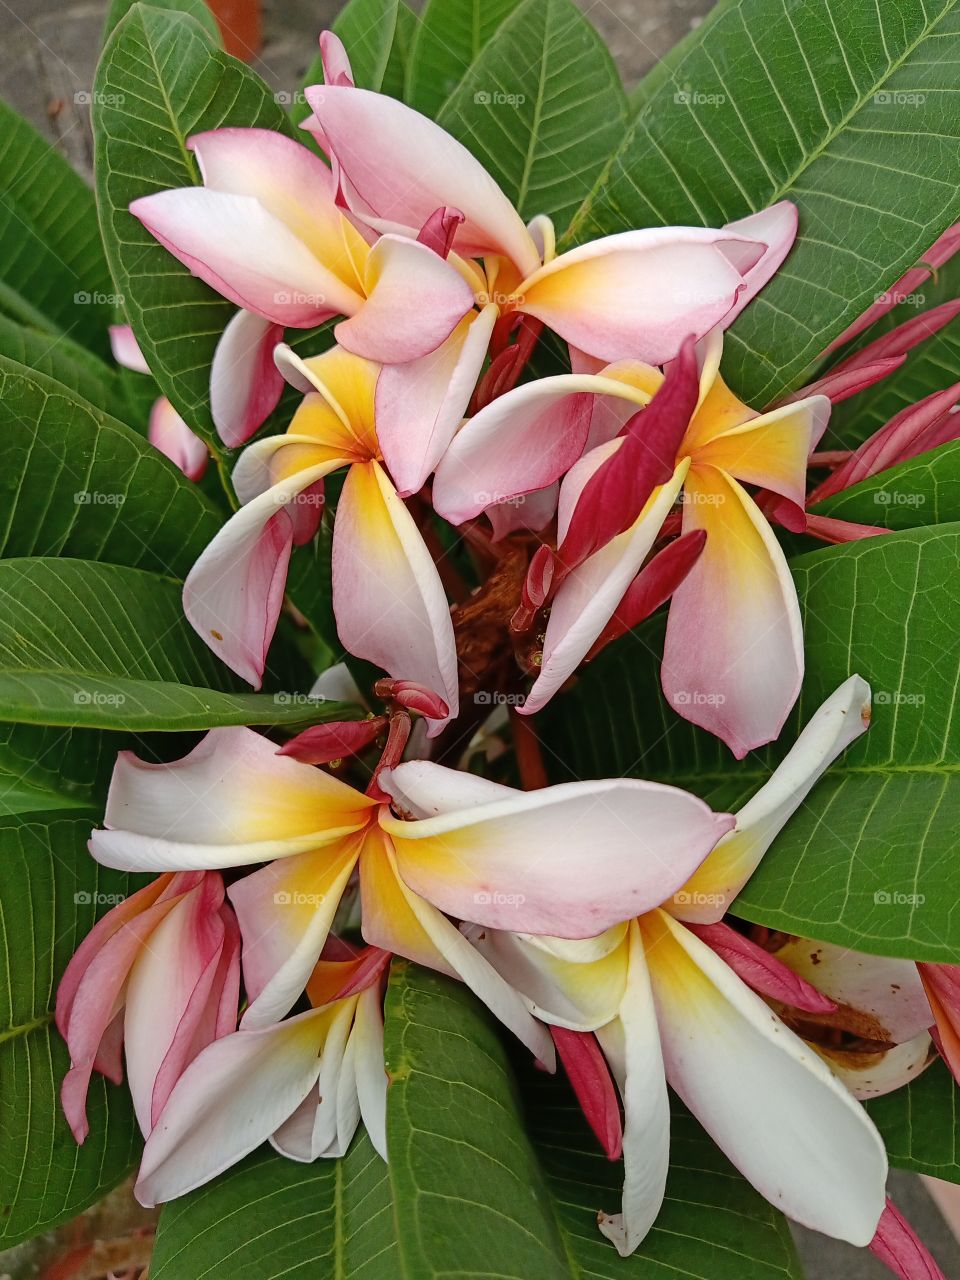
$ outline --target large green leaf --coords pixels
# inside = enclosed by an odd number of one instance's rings
[[[882,1134],[891,1163],[896,1167],[960,1183],[960,1120],[957,1086],[943,1062],[936,1061],[911,1083],[867,1104],[870,1115]]]
[[[495,178],[525,219],[547,213],[562,230],[593,184],[621,136],[626,114],[626,101],[609,51],[571,0],[524,0],[475,60],[438,115],[438,122],[471,150]]]
[[[395,960],[391,973],[385,1009],[385,1061],[391,1080],[387,1101],[389,1168],[403,1273],[416,1279],[458,1272],[465,1278],[494,1275],[509,1280],[555,1280],[577,1274],[568,1258],[543,1177],[525,1132],[504,1052],[490,1019],[465,988],[440,975]]]
[[[960,520],[960,441],[949,443],[884,471],[811,507],[814,513],[897,530]]]
[[[184,618],[179,582],[135,569],[86,561],[37,558],[0,561],[0,721],[136,731],[180,731],[204,729],[219,725],[282,725],[293,727],[342,716],[344,709],[338,704],[325,704],[294,693],[256,694],[233,691],[243,684],[218,661]]]
[[[90,818],[38,813],[23,819],[0,818],[0,1124],[0,1246],[10,1245],[72,1217],[99,1198],[125,1175],[136,1159],[140,1142],[127,1089],[108,1086],[100,1076],[93,1077],[88,1106],[90,1132],[82,1147],[75,1143],[59,1107],[59,1086],[68,1066],[68,1054],[52,1023],[56,986],[70,957],[97,917],[130,889],[131,877],[99,867],[85,849],[91,826]]]
[[[63,330],[105,356],[109,350],[107,330],[115,304],[113,283],[102,249],[92,192],[59,152],[5,102],[0,104],[0,279]]]
[[[213,46],[206,31],[190,16],[135,4],[115,29],[103,53],[96,78],[93,118],[97,152],[97,196],[106,251],[129,318],[152,373],[189,425],[215,447],[219,448],[209,408],[209,371],[216,343],[236,309],[175,260],[127,210],[131,200],[160,190],[196,184],[199,174],[186,144],[191,135],[223,126],[254,126],[287,131],[287,117],[268,87],[250,69]]]
[[[400,0],[349,0],[333,24],[333,29],[343,42],[351,63],[355,83],[359,88],[381,91],[397,43]],[[296,125],[312,114],[303,92],[307,88],[324,83],[322,57],[317,53],[309,65],[303,79],[303,88],[290,106],[290,118]],[[301,133],[301,140],[314,145],[311,134]],[[396,84],[396,69],[391,73]]]
[[[118,372],[64,334],[54,334],[26,325],[0,314],[0,356],[48,376],[74,392],[81,398],[123,421],[127,420],[129,409]]]
[[[660,693],[658,671],[663,632],[660,618],[615,643],[589,667],[572,692],[559,696],[541,718],[549,762],[556,777],[631,775],[662,779],[701,794],[718,809],[735,808],[759,787],[819,704],[852,672],[859,672],[874,688],[872,728],[843,755],[792,819],[736,902],[736,912],[758,923],[872,952],[951,962],[960,959],[960,922],[955,911],[954,832],[960,819],[960,721],[956,707],[960,598],[952,587],[960,566],[960,524],[950,524],[895,533],[805,555],[791,563],[804,616],[807,671],[802,694],[776,746],[756,751],[738,766],[721,743],[677,717]]]
[[[139,435],[49,377],[0,357],[0,556],[51,555],[96,559],[184,577],[220,526],[222,520],[213,507],[182,474]]]
[[[767,0],[741,0],[721,5],[698,29],[695,38],[646,100],[618,155],[574,222],[578,241],[634,227],[675,223],[717,226],[786,197],[799,205],[801,234],[787,264],[733,326],[727,352],[731,381],[745,399],[760,406],[801,381],[829,341],[914,262],[957,215],[960,180],[960,98],[952,91],[960,55],[960,5],[957,0],[906,0],[900,5],[837,5],[825,0],[773,5]]]
[[[314,1280],[329,1276],[344,1280],[400,1280],[386,1167],[361,1130],[345,1158],[301,1165],[264,1148],[199,1191],[165,1206],[161,1215],[151,1267],[152,1280],[210,1280],[227,1268],[233,1280]]]
[[[458,86],[467,70],[492,38],[508,16],[517,8],[518,0],[428,0],[419,19],[409,58],[404,95],[409,104],[433,118],[446,100]]]
[[[205,0],[159,0],[154,7],[184,13],[194,18],[215,43],[221,44],[220,31],[213,13]],[[137,0],[112,0],[106,16],[101,44],[105,44],[112,32]]]
[[[530,1132],[547,1178],[570,1255],[576,1260],[572,1275],[607,1280],[726,1280],[800,1280],[801,1273],[785,1218],[748,1185],[679,1102],[671,1110],[671,1164],[663,1207],[650,1233],[630,1259],[621,1259],[596,1228],[597,1211],[614,1212],[619,1208],[623,1167],[605,1157],[588,1127],[566,1080],[528,1072],[528,1087],[523,1091]]]

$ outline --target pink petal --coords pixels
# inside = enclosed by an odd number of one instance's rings
[[[155,402],[151,410],[148,433],[149,441],[191,480],[198,481],[204,473],[209,459],[209,453],[206,443],[191,430],[166,397],[160,397]]]
[[[284,385],[283,377],[275,365],[273,354],[275,346],[283,340],[283,327],[242,309],[229,322],[215,350],[211,370],[210,407],[219,436],[229,448],[234,448],[246,442],[263,423],[276,406]]]
[[[727,328],[777,271],[792,247],[797,234],[798,214],[796,206],[790,200],[781,200],[773,206],[725,225],[723,229],[764,243],[766,249],[755,265],[746,270],[744,277],[745,284],[732,309],[723,318],[723,327]]]
[[[933,1017],[932,1033],[938,1050],[956,1080],[960,1081],[960,967],[947,965],[919,963],[917,969],[929,1002]]]
[[[150,370],[140,348],[132,329],[129,325],[110,325],[109,330],[111,349],[115,361],[123,367],[144,374],[149,374]]]
[[[551,1025],[550,1032],[584,1115],[609,1160],[617,1160],[621,1156],[623,1141],[623,1129],[619,1104],[608,1067],[593,1033],[585,1033]]]
[[[925,1246],[888,1197],[874,1237],[869,1246],[870,1251],[900,1280],[945,1280],[943,1273]]]
[[[474,291],[456,268],[425,245],[402,236],[386,235],[380,238],[368,256],[364,282],[367,301],[348,319],[340,322],[335,329],[336,340],[342,347],[356,355],[387,364],[417,360],[434,352],[448,339],[459,323],[474,308]]]
[[[311,765],[328,764],[335,760],[347,759],[365,750],[386,729],[387,721],[385,716],[372,717],[354,721],[330,722],[310,727],[286,743],[279,749],[278,754],[288,756]]]
[[[836,1010],[836,1004],[785,965],[777,957],[726,924],[720,922],[709,925],[691,924],[687,927],[716,952],[745,983],[760,994],[795,1008],[814,1013],[830,1013]]]
[[[835,373],[865,366],[881,360],[902,357],[925,339],[934,335],[960,313],[960,298],[933,307],[902,323],[839,363],[833,371]]]
[[[436,209],[447,204],[462,212],[465,219],[456,236],[455,251],[467,258],[500,253],[514,262],[523,275],[532,272],[540,262],[537,250],[521,219],[498,186],[466,148],[426,117],[390,97],[359,89],[327,85],[306,90],[323,146],[329,154],[351,210],[377,231],[415,236]]]
[[[847,368],[838,368],[784,398],[783,404],[794,403],[812,395],[826,396],[835,405],[855,395],[888,376],[904,363],[906,356],[896,356],[869,363],[858,363]]]

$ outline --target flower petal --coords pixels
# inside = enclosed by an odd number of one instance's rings
[[[167,398],[160,396],[151,408],[148,431],[148,440],[190,479],[197,482],[204,474],[209,458],[207,444],[192,431]]]
[[[728,327],[777,271],[792,247],[796,237],[798,224],[798,210],[790,200],[782,200],[767,208],[725,225],[724,229],[764,243],[767,247],[760,259],[744,275],[745,286],[731,310],[723,319],[724,328]]]
[[[140,348],[131,326],[127,325],[110,325],[109,332],[111,349],[114,360],[123,367],[139,373],[149,374],[150,370]]]
[[[345,1154],[359,1121],[359,1106],[350,1040],[357,1001],[355,997],[334,1003],[326,1008],[323,1024],[323,1043],[317,1083],[294,1114],[271,1136],[271,1144],[283,1155],[299,1161],[310,1162],[323,1156],[339,1157]]]
[[[380,824],[395,840],[399,872],[406,884],[441,910],[462,920],[507,930],[575,938],[590,937],[663,901],[703,858],[734,819],[713,813],[700,801],[677,789],[633,779],[614,779],[558,785],[423,820],[405,822],[381,811]],[[583,873],[589,865],[594,891],[584,896]]]
[[[145,1146],[134,1194],[140,1203],[148,1207],[190,1192],[233,1165],[271,1136],[297,1108],[313,1087],[320,1070],[325,1010],[320,1008],[260,1030],[242,1030],[220,1038],[202,1051],[178,1080]]]
[[[246,728],[215,728],[183,759],[167,764],[146,763],[127,751],[119,754],[109,790],[105,819],[108,829],[93,832],[90,850],[102,864],[129,870],[235,867],[316,849],[350,835],[365,825],[375,802],[326,773],[277,754],[275,745]]]
[[[465,215],[454,242],[457,252],[468,258],[501,253],[513,261],[523,274],[533,272],[540,262],[536,248],[520,217],[492,178],[464,146],[428,118],[386,95],[340,86],[308,88],[306,97],[315,115],[322,143],[332,159],[351,210],[375,230],[415,236],[438,207],[451,205]]]
[[[276,406],[283,387],[283,379],[274,362],[273,349],[283,338],[283,327],[241,308],[227,325],[216,347],[211,368],[210,404],[212,417],[220,437],[228,447],[235,448],[246,442],[263,423]]]
[[[772,1204],[803,1225],[860,1246],[870,1243],[883,1208],[887,1163],[882,1141],[867,1116],[812,1049],[787,1029],[765,1003],[742,983],[713,951],[665,913],[656,911],[641,921],[668,1081],[736,1167]]]
[[[442,344],[429,354],[407,363],[384,365],[377,382],[376,401],[377,435],[387,467],[402,497],[418,492],[441,459],[460,426],[479,376],[498,311],[492,304],[479,313],[466,315]]]
[[[803,674],[802,630],[796,590],[781,547],[757,505],[735,479],[716,468],[694,466],[686,479],[683,532],[701,528],[708,534],[705,548],[690,572],[674,593],[669,611],[662,669],[663,694],[680,715],[721,738],[739,760],[750,750],[776,738],[798,694]]]
[[[624,232],[596,240],[560,255],[531,275],[519,287],[519,309],[543,321],[570,344],[591,355],[610,361],[629,359],[660,365],[675,357],[684,338],[691,334],[699,338],[725,319],[742,293],[747,273],[761,261],[767,246],[746,236],[703,228],[667,227]]]
[[[332,556],[333,604],[340,641],[349,652],[381,667],[395,678],[413,680],[443,697],[453,718],[458,710],[457,661],[452,624],[445,593],[433,561],[412,518],[378,462],[352,466],[343,487],[335,521]],[[441,731],[445,720],[431,721],[431,736]]]
[[[708,923],[720,920],[792,814],[796,811],[832,762],[868,728],[870,713],[870,688],[858,675],[850,676],[815,712],[792,748],[761,789],[738,811],[735,829],[726,836],[668,907],[680,919]],[[820,986],[816,976],[809,979]]]
[[[351,317],[336,325],[335,336],[340,346],[357,355],[384,363],[393,363],[417,360],[433,352],[448,339],[462,319],[474,309],[474,292],[455,266],[422,243],[400,236],[384,235],[369,253],[364,280],[366,301]]]

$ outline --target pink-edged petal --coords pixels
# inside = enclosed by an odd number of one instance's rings
[[[348,87],[354,87],[354,77],[349,57],[341,40],[332,30],[325,30],[320,34],[319,41],[325,83],[329,85],[344,85]]]
[[[225,891],[219,873],[208,873],[200,884],[183,897],[150,934],[149,945],[143,947],[129,975],[125,1001],[124,1040],[128,1082],[141,1132],[148,1135],[177,1078],[203,1045],[196,1040],[219,965],[226,930],[219,912]],[[164,1080],[157,1080],[163,1066]]]
[[[624,232],[596,240],[563,253],[524,281],[519,290],[519,309],[543,321],[569,343],[594,356],[610,361],[629,359],[660,365],[676,356],[684,338],[691,334],[698,339],[726,318],[745,289],[745,275],[761,261],[767,246],[749,237],[705,228],[666,227]]]
[[[465,315],[445,341],[431,353],[406,363],[385,365],[379,375],[376,393],[377,434],[386,464],[401,496],[417,493],[441,459],[460,426],[479,376],[498,312],[492,304],[478,314]]]
[[[833,370],[834,374],[865,368],[876,362],[893,359],[899,362],[916,346],[939,331],[960,313],[960,299],[954,299],[924,311],[899,325],[846,358]]]
[[[415,235],[438,207],[449,205],[463,213],[465,219],[456,236],[456,251],[467,258],[500,253],[513,261],[522,274],[529,274],[540,264],[537,249],[522,221],[494,180],[464,146],[428,118],[390,97],[360,89],[329,85],[307,89],[307,99],[313,111],[323,145],[334,161],[334,167],[351,210],[377,231]]]
[[[304,540],[297,521],[305,514],[314,523],[321,513],[320,506],[310,507],[300,502],[301,495],[344,462],[339,458],[307,468],[263,492],[236,512],[205,549],[187,576],[183,593],[184,612],[197,633],[230,668],[256,688],[261,685],[266,658],[281,609],[290,554],[295,543]]]
[[[759,996],[755,995],[709,947],[665,913],[656,911],[641,921],[668,1081],[729,1159],[770,1203],[803,1225],[863,1247],[872,1239],[883,1209],[887,1162],[882,1140],[867,1116],[815,1052],[785,1026]]]
[[[792,247],[796,237],[798,225],[798,210],[790,200],[782,200],[766,209],[725,225],[724,229],[766,244],[764,253],[754,266],[745,272],[743,289],[730,312],[723,317],[723,328],[728,327],[778,270]]]
[[[417,360],[433,352],[450,337],[460,322],[474,307],[474,291],[453,265],[423,244],[400,236],[384,235],[369,253],[364,280],[366,301],[356,313],[336,326],[335,335],[338,343],[353,354],[387,364]]]
[[[378,779],[381,786],[394,801],[399,809],[415,818],[427,818],[514,797],[516,789],[472,773],[448,768],[426,760],[411,760],[382,772]]]
[[[354,313],[362,303],[360,295],[343,284],[282,221],[267,210],[257,198],[196,187],[162,191],[133,201],[129,209],[155,238],[199,278],[239,306],[283,326],[312,327],[339,313]]]
[[[359,857],[362,836],[340,840],[328,850],[311,851],[269,863],[261,869],[235,882],[229,891],[243,937],[243,975],[249,1003],[241,1024],[245,1028],[264,1026],[285,1016],[302,994],[322,952],[340,900]]]
[[[803,671],[802,629],[796,589],[780,545],[756,503],[734,478],[714,467],[692,468],[686,483],[683,530],[703,529],[708,537],[701,557],[673,595],[669,611],[662,668],[663,693],[679,714],[724,740],[738,760],[753,748],[776,738],[799,692]]]
[[[436,906],[459,919],[502,929],[575,938],[590,937],[665,900],[702,860],[733,821],[680,790],[631,778],[562,784],[427,819],[404,822],[382,811],[380,825],[394,838],[400,875],[411,888]],[[583,868],[589,864],[596,888],[588,896],[583,894]],[[446,769],[433,776],[440,786]]]
[[[359,1107],[350,1041],[356,1004],[356,999],[347,999],[328,1007],[323,1021],[323,1040],[319,1073],[316,1084],[298,1109],[271,1137],[271,1145],[283,1155],[302,1162],[310,1162],[321,1157],[339,1157],[345,1154],[359,1121]]]
[[[812,984],[789,967],[786,958],[771,953],[728,925],[720,922],[709,925],[689,924],[691,931],[711,948],[752,989],[762,995],[800,1010],[815,1013],[830,1013],[836,1010],[836,1004]]]
[[[484,509],[484,513],[490,522],[493,541],[498,541],[513,532],[520,529],[539,532],[548,525],[556,513],[559,494],[559,481],[545,488],[504,500]]]
[[[922,963],[916,966],[930,1006],[932,1017],[931,1029],[939,1052],[956,1079],[960,1081],[960,970],[957,966]]]
[[[623,1136],[624,1184],[620,1213],[598,1213],[598,1225],[602,1234],[613,1243],[622,1258],[632,1254],[645,1237],[659,1213],[663,1199],[669,1159],[670,1119],[663,1057],[648,967],[637,921],[631,921],[629,937],[629,976],[619,1018],[598,1033],[598,1038],[618,1082],[624,1104],[625,1123]]]
[[[861,392],[889,375],[903,364],[906,356],[895,356],[890,358],[877,360],[872,363],[860,363],[845,369],[834,370],[786,397],[784,403],[793,403],[811,395],[825,396],[835,405]]]
[[[384,1063],[384,1027],[381,995],[378,984],[361,992],[356,1008],[354,1026],[351,1038],[353,1048],[357,1095],[362,1119],[374,1148],[383,1160],[387,1160],[386,1119],[386,1101],[388,1081]]]
[[[246,728],[215,728],[183,759],[167,764],[146,763],[127,751],[119,754],[107,799],[105,829],[93,832],[90,849],[99,862],[127,870],[219,868],[241,866],[324,847],[364,827],[375,802],[326,773],[277,754],[274,743]]]
[[[543,707],[585,658],[615,613],[629,587],[644,563],[683,485],[689,465],[685,459],[669,482],[653,494],[645,510],[632,527],[614,539],[568,575],[557,591],[546,630],[540,672],[519,712],[530,715]],[[567,511],[571,509],[590,469],[616,442],[594,450],[570,471],[561,489],[558,529],[562,537]]]
[[[445,916],[408,888],[399,874],[394,846],[381,830],[371,831],[361,859],[362,932],[366,942],[463,981],[493,1013],[550,1071],[556,1066],[553,1045],[547,1030],[529,1013],[520,994],[480,954]]]
[[[608,1067],[593,1033],[580,1032],[552,1026],[550,1030],[560,1059],[586,1119],[609,1160],[616,1160],[621,1156],[623,1143],[623,1128],[618,1099]]]
[[[361,720],[330,722],[308,728],[279,748],[278,754],[290,756],[307,764],[325,764],[353,757],[366,749],[386,730],[388,721],[386,716],[369,717]]]
[[[246,442],[263,423],[276,406],[283,387],[283,379],[273,360],[274,347],[283,339],[283,327],[241,308],[229,322],[215,350],[211,368],[210,404],[212,417],[220,437],[228,447],[235,448]]]
[[[437,570],[416,524],[378,462],[352,466],[343,487],[335,521],[332,556],[333,604],[340,641],[349,652],[376,664],[396,678],[413,680],[440,695],[455,717],[459,703],[456,648],[448,604]],[[431,720],[431,736],[441,731],[445,720]]]
[[[900,1280],[945,1280],[944,1274],[917,1234],[888,1197],[875,1234],[869,1245],[870,1251]]]
[[[114,360],[120,365],[135,372],[146,374],[150,373],[149,367],[136,339],[132,327],[128,325],[110,325],[109,332],[111,349]]]
[[[453,524],[461,524],[493,504],[552,486],[581,455],[587,442],[593,410],[593,395],[608,394],[641,408],[651,397],[612,380],[593,375],[559,375],[529,382],[495,399],[466,423],[451,444],[436,472],[432,493],[435,509]]]
[[[847,1052],[841,1047],[836,1050],[813,1039],[811,1045],[827,1063],[833,1073],[858,1100],[864,1101],[883,1096],[912,1082],[937,1059],[937,1051],[929,1033],[924,1031],[911,1039],[878,1051]],[[801,1024],[799,1031],[803,1035],[805,1030]]]
[[[151,1206],[187,1193],[233,1165],[271,1136],[297,1108],[310,1091],[319,1074],[325,1010],[314,1010],[261,1030],[241,1030],[218,1039],[202,1051],[176,1083],[144,1149],[135,1194],[142,1205]]]
[[[721,919],[781,830],[834,760],[868,728],[870,717],[870,688],[858,675],[851,676],[815,712],[787,755],[760,790],[738,811],[735,828],[719,844],[697,872],[667,907],[679,919],[711,924]]]
[[[204,474],[209,458],[209,452],[206,443],[191,430],[166,397],[158,397],[151,409],[148,431],[148,440],[191,480],[198,481]]]

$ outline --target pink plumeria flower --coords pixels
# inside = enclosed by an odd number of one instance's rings
[[[179,1076],[204,1045],[236,1029],[240,970],[240,937],[233,909],[225,903],[222,877],[216,872],[184,871],[166,874],[114,906],[92,929],[71,959],[57,990],[56,1023],[70,1051],[71,1067],[63,1081],[61,1094],[64,1110],[76,1141],[82,1142],[87,1134],[86,1097],[94,1069],[118,1084],[122,1079],[121,1049],[125,1055],[128,1081],[141,1131],[148,1136]]]
[[[600,1229],[626,1257],[638,1247],[660,1212],[669,1160],[668,1082],[744,1176],[779,1209],[809,1227],[865,1247],[871,1242],[883,1209],[887,1164],[883,1144],[870,1120],[818,1055],[788,1028],[709,943],[682,919],[716,915],[750,875],[765,850],[835,756],[864,729],[869,692],[859,677],[851,677],[815,715],[784,762],[738,816],[735,830],[726,836],[688,883],[654,910],[589,940],[574,942],[468,927],[464,929],[480,952],[526,997],[531,1011],[549,1023],[572,1032],[595,1033],[621,1095],[625,1114],[622,1142],[625,1178],[621,1212],[600,1215]],[[820,997],[783,967],[779,979],[775,960],[761,967],[761,989],[808,1005]],[[612,1155],[621,1143],[612,1109],[602,1101],[602,1082],[592,1088],[593,1119]],[[571,1055],[583,1094],[589,1066]]]
[[[567,470],[559,496],[558,535],[561,559],[575,523],[588,532],[602,528],[604,515],[623,494],[598,487],[594,478],[628,445],[668,468],[627,527],[573,567],[556,591],[547,625],[541,667],[521,712],[528,715],[542,708],[591,650],[640,571],[676,501],[683,501],[682,532],[705,531],[705,548],[673,595],[668,621],[662,673],[664,693],[677,712],[723,739],[739,759],[751,749],[776,738],[799,691],[803,673],[802,630],[796,591],[783,553],[767,521],[744,485],[759,485],[803,507],[808,456],[827,425],[831,402],[820,395],[758,415],[732,395],[719,373],[723,335],[716,329],[699,346],[699,392],[693,387],[694,411],[673,453],[658,457],[642,414],[621,431],[626,421],[668,388],[659,370],[632,360],[605,367],[599,374],[577,374],[541,379],[502,396],[467,422],[447,453],[434,480],[433,499],[438,512],[456,524],[480,514],[493,491],[505,499],[552,484]],[[636,477],[632,466],[613,481],[625,487]]]
[[[150,765],[125,752],[119,756],[110,787],[103,830],[94,831],[90,851],[102,864],[141,871],[267,865],[232,884],[229,891],[243,938],[243,977],[250,1001],[242,1026],[264,1026],[284,1016],[298,999],[323,949],[341,896],[355,869],[359,872],[363,936],[369,944],[462,979],[543,1062],[552,1061],[550,1038],[524,1007],[519,997],[464,939],[446,915],[488,926],[584,937],[656,903],[683,883],[734,822],[683,791],[632,779],[571,783],[528,794],[424,761],[409,762],[379,774],[379,785],[411,820],[399,819],[388,807],[322,771],[281,754],[263,737],[245,728],[213,729],[187,757],[171,764]],[[582,870],[588,865],[595,888],[585,894]]]
[[[255,442],[241,455],[232,477],[242,506],[207,547],[185,580],[184,611],[197,632],[231,668],[258,688],[282,603],[287,566],[292,546],[312,538],[322,513],[322,482],[332,471],[349,468],[337,508],[332,547],[332,602],[341,641],[348,651],[379,666],[396,678],[413,681],[435,692],[447,706],[447,716],[430,720],[433,735],[458,711],[457,659],[451,619],[444,589],[431,556],[414,521],[398,494],[382,462],[392,468],[399,445],[387,452],[379,439],[374,404],[379,367],[337,347],[303,362],[286,347],[278,355],[289,377],[307,393],[286,433]]]
[[[198,481],[204,474],[209,458],[207,446],[190,428],[164,395],[154,402],[149,419],[148,440],[191,480]],[[131,327],[114,325],[109,330],[112,353],[118,364],[135,372],[149,374],[150,371]]]
[[[382,981],[390,954],[369,947],[351,959],[319,961],[306,987],[311,1009],[288,1020],[254,1029],[244,1028],[215,1042],[196,1058],[177,1083],[144,1150],[135,1193],[142,1204],[152,1206],[191,1191],[234,1164],[267,1140],[282,1154],[302,1162],[345,1155],[361,1119],[378,1154],[386,1160],[385,1120],[387,1081],[383,1058]]]

